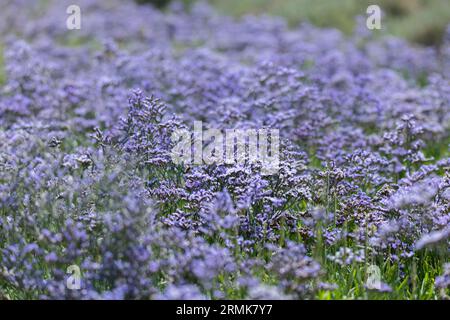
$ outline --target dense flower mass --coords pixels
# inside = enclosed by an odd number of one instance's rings
[[[439,298],[448,296],[450,240],[450,27],[440,48],[423,48],[393,37],[374,37],[362,24],[350,37],[332,29],[320,29],[305,23],[291,29],[282,19],[248,16],[238,20],[220,15],[202,1],[187,9],[175,1],[164,11],[129,1],[78,0],[83,22],[80,30],[66,29],[66,9],[71,1],[6,1],[0,12],[0,34],[3,39],[5,77],[0,88],[0,298],[95,299],[273,299],[378,297]],[[209,129],[274,128],[280,131],[280,169],[276,174],[263,175],[257,164],[227,164],[181,165],[171,162],[172,133],[181,128],[190,129],[195,121],[201,121]],[[382,285],[366,289],[367,267],[378,266]],[[81,272],[79,289],[68,286],[71,275],[67,267],[76,265]]]

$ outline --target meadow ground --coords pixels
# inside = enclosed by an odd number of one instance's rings
[[[25,0],[7,1],[0,14],[0,298],[9,299],[205,299],[447,299],[450,292],[450,84],[450,38],[448,1],[379,1],[386,13],[382,32],[372,32],[356,22],[355,15],[364,15],[368,2],[353,0],[216,1],[190,4],[188,8],[173,4],[160,10],[130,1],[80,0],[82,29],[69,31],[66,26],[68,1],[45,0],[27,6]],[[223,134],[228,129],[279,129],[279,165],[274,173],[264,175],[266,162],[240,161],[195,164],[174,162],[174,151],[183,133],[191,131],[196,121]],[[201,146],[210,151],[215,138]]]

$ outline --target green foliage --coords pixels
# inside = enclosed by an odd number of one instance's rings
[[[342,0],[338,1],[328,0],[229,0],[225,1],[217,0],[211,0],[212,3],[225,13],[240,16],[247,14],[270,14],[285,17],[292,26],[303,21],[308,21],[320,27],[335,27],[349,34],[353,29],[356,15],[366,15],[366,8],[372,4],[378,4],[385,13],[385,31],[394,35],[404,37],[409,40],[428,45],[433,44],[438,44],[446,27],[450,22],[450,7],[447,0],[379,0],[375,1],[363,0]]]
[[[0,42],[0,85],[2,85],[4,84],[6,80],[6,76],[4,66],[4,62],[3,47]]]

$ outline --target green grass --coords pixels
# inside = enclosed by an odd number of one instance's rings
[[[0,86],[4,84],[6,80],[5,66],[4,61],[4,53],[3,46],[0,42]]]
[[[424,251],[409,259],[401,260],[404,264],[402,271],[397,263],[369,257],[367,261],[343,267],[329,260],[326,256],[335,252],[340,245],[356,249],[351,243],[343,243],[333,246],[325,246],[319,237],[313,240],[311,254],[320,262],[325,273],[320,280],[338,285],[335,290],[317,292],[316,298],[325,300],[338,299],[435,299],[440,298],[434,287],[434,279],[442,273],[442,266],[448,259],[433,251]],[[248,13],[261,14],[271,14],[285,17],[291,25],[304,21],[309,21],[321,27],[336,27],[349,34],[354,26],[354,16],[364,13],[369,1],[363,0],[211,0],[221,11],[238,16]],[[450,21],[450,7],[445,0],[416,1],[412,0],[397,0],[398,5],[388,0],[370,2],[383,4],[387,12],[386,27],[388,32],[424,44],[433,44],[438,43],[444,28]],[[380,267],[382,280],[392,286],[392,293],[378,293],[367,290],[364,286],[367,266],[373,263]],[[226,295],[231,299],[245,298],[245,293],[234,287],[232,281],[224,276],[217,279]],[[432,144],[427,147],[426,154],[440,160],[449,155],[449,140],[439,144]],[[86,45],[98,50],[99,44],[93,40],[74,37],[61,40],[61,44],[70,47]],[[16,290],[5,286],[6,298],[33,298],[35,293]],[[87,143],[81,136],[66,142],[62,147],[68,152],[78,146]],[[301,236],[293,233],[285,226],[279,232],[282,239],[301,240]],[[0,42],[0,86],[6,81],[4,66],[3,47]],[[276,283],[272,275],[261,271],[258,275],[268,285]],[[163,174],[172,174],[177,178],[180,172],[154,171],[150,173],[155,177],[167,179]],[[161,206],[162,214],[173,212],[177,206],[183,207],[182,203]],[[260,247],[255,247],[256,256],[263,258],[267,254],[262,243]],[[296,203],[293,210],[297,212],[305,210],[307,203]],[[310,166],[320,167],[320,162],[316,159]],[[49,227],[59,228],[55,221],[51,221]],[[236,252],[237,256],[245,257],[242,253]],[[218,239],[211,239],[213,243]]]
[[[225,1],[219,0],[209,0],[222,12],[236,16],[248,14],[266,14],[285,17],[291,26],[303,21],[308,21],[320,27],[335,27],[348,34],[352,31],[355,23],[355,17],[359,15],[365,16],[368,5],[377,3],[382,8],[386,15],[382,22],[382,26],[385,32],[423,44],[438,44],[444,32],[446,25],[450,23],[450,6],[448,0],[341,0],[337,1],[331,0],[229,0]]]

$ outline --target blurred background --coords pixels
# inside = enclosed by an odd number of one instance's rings
[[[349,34],[353,29],[355,22],[355,16],[364,15],[368,6],[375,4],[381,7],[385,15],[383,19],[383,32],[402,37],[414,42],[425,45],[438,45],[442,40],[446,27],[450,22],[450,0],[207,0],[222,13],[235,16],[241,16],[247,14],[265,14],[285,17],[292,26],[305,20],[321,27],[335,27]],[[135,0],[140,3],[151,3],[163,9],[172,0]],[[197,0],[182,0],[187,5]]]
[[[319,27],[328,28],[336,28],[349,35],[354,31],[357,16],[367,17],[366,10],[369,5],[378,4],[383,11],[382,26],[382,31],[372,31],[373,36],[390,35],[400,37],[418,45],[431,46],[435,47],[439,50],[444,37],[446,28],[450,23],[450,0],[121,0],[124,2],[134,1],[144,6],[150,5],[155,6],[164,11],[170,6],[183,3],[187,11],[197,1],[201,1],[209,3],[221,14],[233,17],[241,17],[245,15],[265,15],[282,17],[293,27],[302,22],[308,22]],[[27,3],[33,4],[31,11],[38,9],[44,9],[50,0],[0,0],[0,13],[8,12],[7,5],[13,3],[23,3],[23,11],[28,9]],[[0,85],[5,81],[3,42],[4,34],[0,34]],[[19,19],[21,14],[17,13],[17,18],[13,15],[12,20],[1,21],[9,34],[18,31],[10,23],[19,23],[13,19]],[[86,42],[85,38],[69,37],[65,39],[64,45],[77,46]],[[39,13],[42,17],[46,14],[44,10]],[[65,19],[65,15],[60,16]]]

